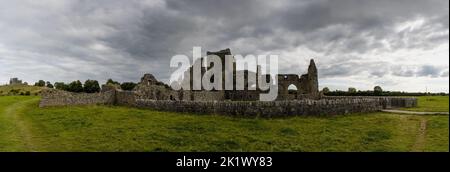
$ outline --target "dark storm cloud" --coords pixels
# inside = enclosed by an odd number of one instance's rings
[[[392,73],[392,75],[396,76],[405,77],[434,77],[432,78],[441,77],[445,77],[445,73],[448,72],[448,66],[432,65],[411,66],[410,66],[393,65],[391,69]]]
[[[306,36],[308,38],[299,42],[318,51],[328,51],[333,53],[354,52],[364,53],[379,48],[388,48],[383,46],[382,41],[386,41],[396,49],[401,48],[414,48],[414,46],[433,45],[438,45],[444,42],[448,41],[448,1],[424,1],[420,0],[414,1],[405,0],[393,1],[355,1],[351,0],[329,1],[320,1],[315,1],[301,2],[293,5],[289,5],[287,10],[283,10],[278,17],[281,25],[291,31],[298,32]],[[422,17],[425,20],[424,27],[413,30],[405,29],[398,34],[395,30],[399,24]],[[442,31],[447,32],[439,35],[429,35],[430,33]],[[330,44],[334,46],[321,46]],[[308,44],[312,42],[315,44]]]
[[[426,76],[435,77],[439,77],[443,71],[439,68],[435,66],[427,65],[422,66],[418,71],[417,74],[419,76]]]
[[[320,77],[343,77],[355,75],[366,75],[370,77],[382,77],[385,75],[389,74],[390,70],[389,69],[390,64],[386,62],[375,62],[377,63],[372,62],[350,61],[348,62],[344,62],[336,63],[329,65],[320,65],[319,68],[319,73]],[[373,69],[371,70],[367,70],[367,68]]]
[[[400,65],[387,62],[370,62],[352,61],[347,62],[335,63],[331,65],[319,65],[319,73],[320,77],[344,77],[354,75],[360,75],[366,73],[370,77],[376,77],[380,78],[384,76],[389,75],[401,77],[434,77],[432,78],[441,77],[448,77],[448,66],[434,65],[413,65],[415,66]]]
[[[382,77],[388,75],[407,77],[421,76],[432,77],[445,77],[445,70],[433,64],[413,68],[396,68],[393,61],[377,61],[366,56],[372,53],[422,49],[426,50],[448,43],[448,21],[449,5],[447,0],[398,0],[394,1],[388,0],[294,0],[268,1],[252,0],[240,1],[218,0],[143,0],[57,1],[43,0],[38,2],[26,1],[8,1],[0,0],[0,53],[2,73],[13,73],[17,70],[28,71],[20,64],[20,60],[35,64],[33,70],[45,71],[41,74],[30,74],[29,79],[35,80],[43,78],[54,81],[68,79],[105,79],[111,77],[121,80],[137,80],[142,73],[149,72],[166,81],[170,75],[168,65],[170,58],[176,54],[189,54],[193,46],[202,46],[204,51],[231,48],[233,53],[246,53],[289,52],[299,47],[322,54],[319,65],[321,77],[340,77],[356,75],[363,75],[371,77]],[[293,57],[281,57],[288,61],[298,61]],[[298,72],[293,68],[283,70],[292,73]]]
[[[392,72],[392,73],[394,76],[407,77],[412,77],[416,75],[416,69],[414,67],[408,66],[395,66],[391,68]]]

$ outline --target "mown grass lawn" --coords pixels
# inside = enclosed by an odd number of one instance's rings
[[[449,96],[419,96],[418,99],[418,106],[413,108],[405,108],[401,110],[425,112],[449,112]]]
[[[0,97],[0,151],[449,151],[449,116],[429,116],[403,115],[379,113],[321,117],[297,117],[278,119],[259,119],[237,118],[213,115],[196,115],[154,111],[123,107],[94,106],[38,108],[39,97],[18,96]],[[427,121],[427,132],[423,136],[419,133],[422,121]],[[423,142],[417,142],[422,138]]]

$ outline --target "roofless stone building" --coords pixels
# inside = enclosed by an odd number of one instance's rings
[[[238,101],[255,101],[259,100],[259,96],[263,91],[259,90],[258,84],[258,77],[256,77],[256,83],[249,81],[249,75],[260,76],[261,74],[261,68],[258,64],[256,73],[248,70],[236,70],[236,64],[234,61],[232,70],[233,74],[233,82],[237,84],[236,73],[241,71],[244,75],[244,90],[237,90],[235,84],[233,90],[219,90],[207,91],[203,88],[200,90],[195,90],[183,91],[177,95],[171,96],[176,100],[199,101],[221,101],[225,100]],[[314,61],[312,58],[307,73],[300,76],[296,74],[278,74],[277,78],[278,90],[278,95],[277,100],[292,100],[309,98],[310,99],[318,99],[320,96],[318,86],[318,72]],[[222,88],[225,88],[225,68],[226,58],[234,58],[231,53],[231,49],[225,49],[215,52],[207,51],[207,56],[214,55],[218,56],[222,62]],[[194,88],[193,77],[193,72],[192,67],[184,75],[190,75],[189,80],[190,88]],[[208,68],[202,65],[201,68],[201,75],[203,76]],[[298,89],[294,91],[288,88],[293,85]],[[255,90],[248,90],[249,86],[255,85]],[[263,75],[263,77],[269,78],[271,75]],[[204,64],[203,59],[201,59],[200,64]]]

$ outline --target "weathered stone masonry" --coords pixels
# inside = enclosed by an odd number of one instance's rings
[[[351,113],[360,113],[377,111],[388,108],[405,107],[412,107],[417,106],[417,98],[389,97],[356,97],[322,96],[318,90],[318,71],[312,59],[308,68],[308,73],[300,76],[295,74],[278,74],[278,96],[276,101],[268,102],[264,102],[258,101],[261,90],[219,90],[215,91],[197,90],[173,90],[165,84],[159,81],[151,74],[146,74],[142,77],[140,82],[133,91],[125,91],[105,85],[100,93],[86,94],[88,93],[74,93],[53,89],[47,89],[42,91],[42,99],[40,103],[40,107],[73,105],[79,105],[100,104],[126,106],[167,111],[196,113],[207,114],[217,114],[237,116],[270,117],[275,117],[305,115],[335,115]],[[225,55],[230,55],[231,51],[228,49],[217,52],[208,52],[209,55],[214,54],[218,55],[224,61]],[[293,92],[288,90],[289,85],[296,85],[297,91]],[[248,74],[250,71],[244,71]]]
[[[52,89],[43,90],[40,107],[74,105],[102,104],[126,106],[166,111],[183,112],[206,114],[216,114],[236,116],[263,117],[280,117],[306,115],[337,115],[351,113],[375,112],[386,108],[403,107],[412,107],[417,106],[417,98],[388,97],[324,97],[318,100],[309,99],[299,100],[292,100],[265,102],[257,101],[181,101],[148,99],[141,99],[139,95],[134,91],[109,90],[99,93],[90,94],[82,93],[73,93]]]
[[[383,109],[397,108],[400,107],[415,107],[418,105],[417,98],[411,97],[393,97],[373,96],[325,96],[321,98],[323,99],[332,100],[343,100],[362,99],[373,99],[377,100],[381,104]]]
[[[116,90],[110,90],[99,93],[75,93],[53,89],[44,89],[41,94],[42,98],[40,102],[40,107],[56,106],[79,105],[104,104],[112,105],[115,104],[115,100]]]
[[[261,117],[282,117],[306,115],[335,115],[353,113],[373,112],[383,109],[383,102],[377,99],[367,98],[360,98],[358,99],[338,99],[306,100],[284,101],[273,101],[269,102],[255,101],[183,101],[147,100],[141,99],[136,101],[136,107],[167,111],[183,112],[203,114],[216,114],[236,116]]]

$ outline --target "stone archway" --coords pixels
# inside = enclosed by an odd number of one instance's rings
[[[285,98],[289,96],[290,94],[289,87],[295,87],[296,89],[296,91],[291,91],[292,94],[297,94],[295,95],[301,94],[301,84],[299,76],[295,74],[288,74],[284,75],[278,75],[278,84],[279,94],[280,98]]]
[[[296,85],[294,84],[290,84],[287,88],[288,90],[288,94],[297,94],[298,93],[298,89]]]

